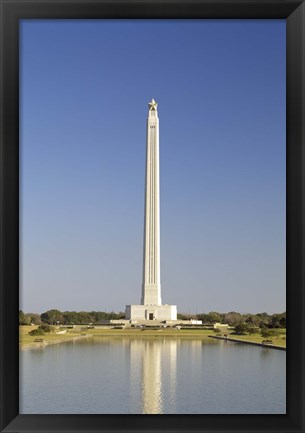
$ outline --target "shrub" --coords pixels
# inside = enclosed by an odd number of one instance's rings
[[[54,327],[51,326],[47,324],[43,324],[41,325],[36,329],[39,329],[43,331],[45,333],[49,333],[54,330]]]
[[[34,336],[44,335],[45,333],[42,329],[36,328],[38,329],[35,329],[29,332],[29,335]]]
[[[262,329],[261,331],[261,335],[263,338],[270,337],[275,337],[279,335],[280,334],[276,331],[272,329]]]

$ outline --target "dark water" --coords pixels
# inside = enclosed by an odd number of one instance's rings
[[[146,338],[141,339],[96,337],[91,339],[58,344],[39,349],[24,350],[20,352],[20,413],[27,414],[144,414],[282,414],[286,413],[286,352],[222,341],[205,342],[197,340]]]

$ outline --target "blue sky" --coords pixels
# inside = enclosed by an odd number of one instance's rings
[[[177,304],[179,312],[237,311],[244,312],[280,312],[285,310],[286,272],[285,131],[285,45],[286,29],[284,20],[68,20],[23,20],[21,24],[20,81],[21,252],[20,307],[27,312],[42,312],[52,308],[63,310],[124,310],[126,304],[139,303],[141,294],[144,211],[145,139],[148,103],[153,97],[158,103],[160,126],[161,260],[162,303]]]

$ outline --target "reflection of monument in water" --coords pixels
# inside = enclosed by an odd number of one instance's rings
[[[134,383],[138,381],[140,392],[138,397],[134,396],[133,399],[137,399],[140,405],[140,412],[143,414],[160,414],[164,413],[164,408],[165,400],[164,396],[166,387],[166,396],[167,412],[175,413],[176,391],[176,375],[177,353],[178,340],[168,339],[157,340],[148,338],[136,339],[130,341],[130,357],[131,375],[130,380]],[[136,377],[140,373],[140,377]]]
[[[129,320],[177,320],[177,307],[174,305],[162,305],[161,298],[160,269],[160,215],[159,204],[160,200],[159,195],[159,121],[157,109],[157,104],[153,98],[149,105],[147,124],[146,170],[145,209],[144,242],[142,296],[140,305],[126,305],[125,318]]]
[[[143,346],[142,357],[142,400],[143,404],[142,411],[143,414],[153,414],[162,413],[163,402],[162,395],[162,387],[161,354],[162,346],[153,341],[149,340],[142,342]]]

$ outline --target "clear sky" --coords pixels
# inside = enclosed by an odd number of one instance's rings
[[[285,167],[286,163],[285,38],[285,20],[116,20],[23,20],[21,26],[20,78],[21,82],[20,126],[21,154],[21,239],[20,307],[26,312],[42,312],[52,308],[73,311],[105,310],[124,311],[126,304],[140,304],[142,273],[146,128],[148,104],[152,97],[157,101],[160,124],[161,268],[162,302],[178,305],[178,312],[285,312],[286,274]]]

